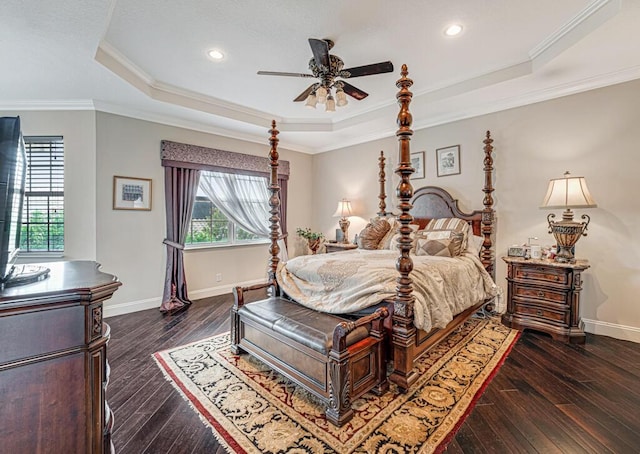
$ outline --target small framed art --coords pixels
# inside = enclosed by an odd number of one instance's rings
[[[425,169],[424,164],[425,158],[425,154],[424,150],[419,152],[411,153],[411,165],[416,171],[411,175],[411,179],[425,179]]]
[[[437,177],[460,174],[461,173],[460,166],[460,146],[458,145],[436,149]]]
[[[113,210],[142,210],[150,211],[152,206],[152,179],[130,177],[114,176],[113,185]]]

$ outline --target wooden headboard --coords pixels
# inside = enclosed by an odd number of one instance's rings
[[[426,186],[415,191],[412,201],[412,206],[411,213],[413,218],[412,224],[418,224],[420,229],[424,229],[431,219],[447,218],[452,217],[466,220],[472,227],[474,235],[480,236],[481,232],[482,210],[477,210],[470,213],[465,213],[460,210],[458,206],[458,201],[451,196],[447,191],[439,187],[433,186]]]

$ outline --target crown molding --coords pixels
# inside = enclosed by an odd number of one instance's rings
[[[95,110],[98,111],[161,124],[199,132],[208,133],[228,138],[265,145],[268,137],[266,134],[267,126],[261,125],[259,130],[255,134],[214,126],[210,124],[181,118],[176,116],[160,114],[153,112],[134,109],[115,104],[99,101],[95,101]],[[306,154],[313,154],[315,150],[280,139],[278,147]],[[277,128],[281,130],[279,123]]]
[[[5,110],[40,111],[80,110],[95,110],[95,106],[93,100],[24,100],[4,101],[0,100],[0,109]]]

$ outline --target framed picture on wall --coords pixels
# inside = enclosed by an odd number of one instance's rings
[[[425,156],[424,150],[419,152],[411,153],[411,165],[416,171],[411,175],[411,179],[425,179],[425,170],[424,166]]]
[[[436,150],[437,177],[460,174],[461,173],[460,166],[460,146],[458,145],[441,148]]]
[[[120,176],[114,176],[113,185],[113,210],[137,210],[150,211],[152,206],[152,180],[145,178],[126,177]]]

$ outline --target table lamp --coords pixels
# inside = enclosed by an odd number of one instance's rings
[[[555,214],[548,214],[547,219],[550,233],[554,235],[558,248],[555,260],[562,263],[574,263],[575,259],[573,249],[579,238],[587,235],[586,230],[591,218],[585,214],[580,217],[587,222],[578,222],[573,220],[573,212],[570,208],[592,208],[597,206],[587,187],[585,177],[572,177],[567,170],[563,177],[550,180],[547,192],[540,208],[565,209],[561,221],[554,221]]]
[[[342,199],[338,204],[336,211],[332,217],[340,217],[339,225],[343,233],[343,237],[342,242],[347,244],[349,241],[348,232],[348,228],[350,224],[348,217],[352,215],[351,205],[350,201],[346,199]]]

